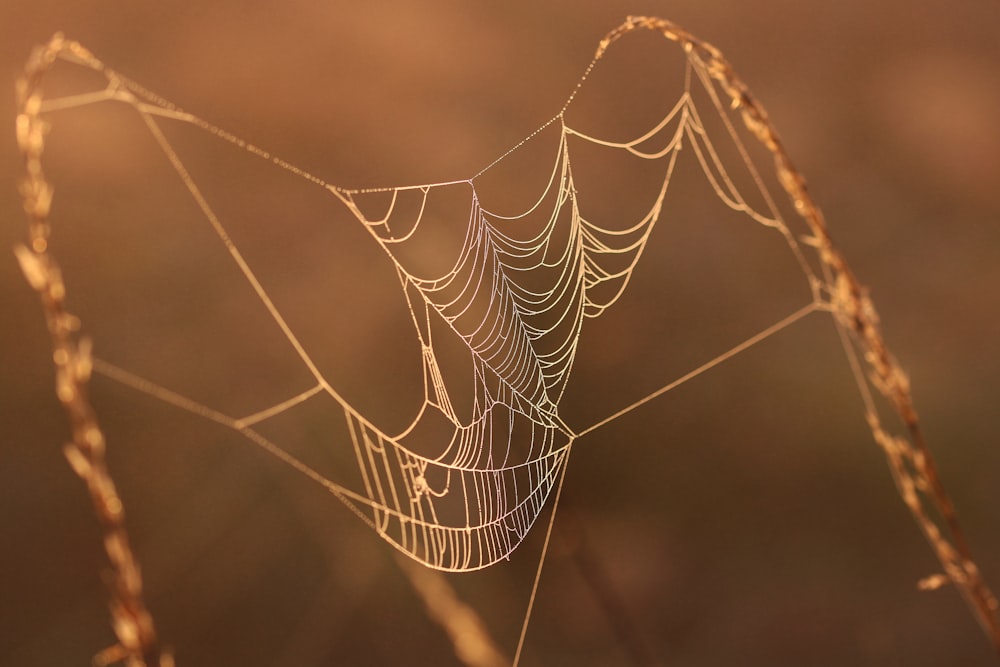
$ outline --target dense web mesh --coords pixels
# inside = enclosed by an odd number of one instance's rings
[[[100,91],[38,101],[41,114],[111,102],[127,105],[139,115],[210,227],[223,243],[240,274],[311,378],[309,384],[250,414],[230,414],[105,359],[94,359],[95,371],[156,398],[230,428],[329,489],[390,544],[419,562],[442,571],[481,569],[509,556],[522,542],[563,480],[573,446],[581,437],[813,313],[832,312],[860,388],[871,429],[892,460],[906,448],[882,428],[875,396],[880,391],[905,419],[909,400],[904,378],[882,346],[873,309],[825,235],[825,228],[762,114],[717,52],[664,22],[637,19],[609,36],[558,114],[513,149],[470,178],[417,186],[359,189],[339,188],[177,107],[109,69],[76,43],[57,43],[57,55],[100,74],[107,83]],[[329,379],[271,297],[269,287],[242,252],[165,130],[177,124],[202,130],[308,182],[340,201],[392,263],[421,354],[423,398],[415,417],[401,429],[389,430],[350,403]],[[702,177],[726,208],[773,234],[802,274],[802,301],[770,325],[691,371],[609,415],[572,428],[559,411],[590,320],[612,316],[667,209],[664,204],[682,154],[696,166]],[[681,46],[680,74],[663,85],[675,91],[650,122],[621,136],[592,129],[585,98],[606,53],[622,37],[640,27],[653,27]],[[341,440],[354,451],[360,483],[354,487],[328,478],[264,435],[267,424],[296,407],[333,400],[343,413]],[[579,154],[601,154],[610,162],[625,161],[651,183],[641,199],[613,214],[589,197],[574,169]],[[511,212],[481,196],[481,183],[525,145],[555,136],[544,175],[529,186],[530,202]],[[776,156],[777,176],[762,174],[760,151],[744,139],[757,139]],[[789,221],[776,201],[777,186],[790,193],[797,217]],[[444,360],[457,344],[469,364],[459,375]],[[441,216],[440,201],[464,201],[464,218]],[[440,236],[451,236],[449,249],[429,258],[426,251]],[[942,562],[960,562],[959,556],[936,543]],[[905,461],[893,469],[903,488],[908,484]]]

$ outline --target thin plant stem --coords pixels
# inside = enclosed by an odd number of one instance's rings
[[[66,291],[59,265],[48,251],[49,215],[53,189],[46,179],[41,163],[47,126],[39,115],[42,98],[41,83],[45,74],[67,45],[60,34],[34,51],[17,86],[18,115],[16,120],[17,140],[25,171],[20,187],[29,226],[29,244],[17,246],[15,252],[27,281],[38,294],[50,333],[55,371],[56,394],[68,417],[72,436],[63,449],[69,464],[85,484],[102,533],[104,550],[110,566],[106,579],[110,594],[109,606],[112,627],[119,643],[98,653],[92,661],[96,666],[122,662],[129,667],[173,667],[172,654],[163,650],[157,637],[152,616],[144,601],[141,573],[128,536],[123,505],[106,463],[106,441],[89,398],[88,388],[93,366],[90,340],[79,335],[80,321],[66,309]]]
[[[610,45],[625,35],[637,30],[652,30],[679,44],[690,57],[698,58],[729,99],[732,109],[739,111],[747,128],[771,154],[778,179],[798,214],[808,226],[832,287],[831,299],[835,316],[862,394],[866,399],[865,416],[876,443],[883,449],[901,497],[938,558],[947,579],[958,589],[996,650],[1000,654],[1000,604],[983,577],[974,559],[951,500],[943,485],[937,466],[922,433],[907,377],[891,352],[882,334],[878,314],[867,290],[856,277],[842,254],[833,242],[821,211],[808,192],[806,180],[794,165],[766,112],[718,49],[669,21],[654,17],[630,17],[623,24],[609,33],[601,42],[595,59],[600,58]],[[894,434],[882,422],[870,396],[869,384],[887,400],[903,424],[905,435]]]

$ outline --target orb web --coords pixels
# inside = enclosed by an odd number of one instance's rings
[[[430,568],[454,572],[482,569],[512,555],[560,488],[576,441],[814,313],[831,312],[859,388],[869,425],[904,490],[927,470],[913,469],[923,442],[912,448],[882,426],[875,396],[880,392],[905,420],[909,402],[907,384],[882,343],[873,309],[825,234],[825,228],[763,114],[717,51],[668,23],[636,18],[610,34],[558,113],[519,144],[470,177],[423,185],[351,189],[333,184],[178,107],[110,69],[74,42],[62,45],[56,56],[97,76],[103,83],[96,90],[41,100],[38,112],[58,123],[59,113],[115,104],[136,114],[208,228],[224,247],[247,292],[258,302],[308,380],[253,412],[237,413],[199,400],[103,356],[93,360],[96,372],[167,404],[225,426],[325,487],[393,547]],[[242,246],[170,133],[182,126],[229,145],[339,202],[389,262],[408,316],[408,334],[419,351],[422,399],[415,415],[401,429],[388,428],[349,401],[316,361],[316,353],[272,296],[272,288]],[[683,154],[725,208],[771,233],[800,271],[803,296],[799,304],[744,340],[614,412],[573,427],[559,413],[589,321],[611,317],[670,207],[664,204]],[[666,88],[675,92],[642,121],[624,124],[628,131],[602,129],[590,87],[606,56],[639,28],[653,28],[683,55]],[[351,486],[324,475],[266,434],[268,424],[314,403],[342,414],[337,441],[354,455],[358,482]],[[525,176],[528,202],[513,207],[483,194],[483,182],[515,160],[525,146],[545,140],[553,147],[543,168]],[[599,155],[598,164],[629,164],[645,183],[612,208],[588,196],[594,175],[577,168],[580,155]],[[972,565],[961,546],[956,553],[921,509],[904,496],[945,566]],[[436,203],[443,198],[465,202],[442,216]],[[448,359],[457,347],[465,363],[457,373]],[[784,215],[779,202],[791,195],[795,218]],[[762,160],[756,139],[776,158],[774,166]]]

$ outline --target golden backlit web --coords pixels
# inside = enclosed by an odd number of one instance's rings
[[[560,113],[541,129],[554,127],[560,135],[547,179],[538,184],[535,203],[515,213],[488,210],[478,196],[477,180],[504,161],[506,155],[468,180],[408,187],[349,190],[327,184],[177,108],[87,57],[80,63],[103,73],[109,83],[103,91],[45,101],[45,111],[114,102],[130,105],[141,116],[207,220],[226,244],[232,259],[314,379],[314,384],[254,414],[230,416],[104,360],[96,360],[96,371],[166,401],[229,426],[325,485],[394,546],[426,565],[451,572],[484,568],[508,556],[521,543],[562,478],[573,442],[598,424],[575,431],[560,419],[559,403],[570,380],[578,343],[586,333],[586,319],[605,316],[628,287],[630,278],[654,232],[680,151],[691,151],[712,188],[727,206],[780,233],[802,267],[814,298],[769,334],[814,310],[826,309],[818,279],[760,180],[736,129],[713,138],[706,130],[691,90],[698,89],[713,114],[726,114],[717,87],[697,53],[688,53],[682,93],[656,123],[638,135],[617,141],[577,130],[567,120],[575,96],[587,83],[586,74]],[[344,399],[322,373],[270,297],[161,127],[170,123],[192,124],[309,179],[344,203],[393,263],[423,355],[423,406],[411,423],[399,432],[387,432]],[[257,427],[287,410],[323,396],[333,398],[343,410],[346,439],[354,450],[363,485],[352,489],[322,477],[263,436]],[[577,191],[572,158],[584,143],[649,161],[661,185],[635,220],[605,220],[589,215],[587,193]],[[469,201],[460,250],[447,269],[430,273],[408,261],[407,250],[430,224],[427,202],[444,190],[457,191]],[[463,343],[472,357],[472,409],[463,413],[454,408],[453,388],[440,369],[437,338],[443,330]],[[758,190],[751,195],[765,207],[754,208],[729,173],[734,167],[752,175]],[[734,145],[745,160],[734,166],[724,165],[715,143]]]
[[[719,53],[666,21],[635,18],[609,34],[562,109],[534,133],[471,178],[416,186],[356,189],[338,187],[179,108],[110,69],[77,44],[54,42],[55,56],[98,73],[107,85],[93,92],[40,100],[38,112],[53,119],[58,111],[108,104],[126,105],[138,114],[205,220],[225,246],[246,287],[265,309],[311,379],[306,385],[252,414],[230,414],[103,358],[94,359],[95,371],[155,398],[228,427],[328,489],[393,547],[429,567],[453,572],[483,569],[507,557],[520,545],[554,493],[557,501],[573,446],[579,439],[817,311],[832,313],[860,391],[869,426],[888,457],[903,496],[951,577],[979,609],[990,597],[977,598],[978,575],[960,540],[957,552],[923,510],[924,492],[937,504],[943,496],[929,471],[905,379],[883,344],[872,305],[827,236],[826,227],[762,111]],[[268,286],[242,251],[165,129],[176,124],[196,128],[320,189],[346,207],[392,264],[422,358],[423,403],[410,423],[392,432],[351,404],[325,375],[271,296]],[[769,232],[801,272],[803,301],[759,332],[615,412],[574,428],[559,412],[589,320],[612,317],[661,221],[671,213],[664,203],[682,153],[725,208]],[[681,47],[679,87],[653,120],[625,137],[603,131],[584,113],[578,125],[574,113],[608,52],[640,28],[649,28]],[[352,486],[328,478],[264,435],[264,426],[299,406],[332,399],[343,413],[341,442],[353,450],[361,483]],[[574,170],[579,155],[590,152],[639,163],[657,184],[625,214],[611,213],[590,197]],[[511,211],[481,197],[481,182],[541,135],[556,136],[547,166],[527,189],[534,193],[529,203]],[[881,393],[909,430],[904,437],[883,428],[874,396]],[[445,368],[443,348],[457,344],[468,358],[471,377],[457,378]],[[464,200],[464,218],[442,222],[434,205],[440,198]],[[457,237],[445,259],[428,260],[425,252],[441,234]],[[776,202],[790,200],[795,212],[790,220]],[[939,507],[950,530],[955,528],[949,506]]]

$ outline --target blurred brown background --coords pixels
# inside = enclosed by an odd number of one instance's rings
[[[440,181],[472,175],[558,111],[604,33],[630,14],[661,14],[720,47],[767,107],[857,274],[871,287],[890,343],[910,373],[925,429],[988,581],[1000,586],[1000,460],[994,428],[1000,359],[993,348],[1000,332],[1000,45],[996,2],[717,2],[667,3],[384,3],[364,9],[343,3],[35,3],[0,8],[0,91],[7,130],[0,132],[0,247],[10,248],[25,235],[14,184],[20,166],[13,142],[13,83],[31,47],[60,29],[86,45],[107,63],[178,104],[340,185],[355,186]],[[637,644],[665,665],[975,665],[996,663],[987,643],[953,590],[918,593],[914,583],[937,566],[893,488],[888,471],[870,436],[828,323],[817,318],[767,347],[680,389],[575,449],[522,665],[634,665]],[[237,439],[104,383],[94,388],[159,628],[181,665],[455,664],[447,638],[429,619],[386,547],[329,495]],[[249,404],[290,362],[260,349],[282,346],[229,291],[219,253],[204,230],[187,231],[170,194],[171,177],[123,120],[117,145],[93,141],[65,150],[56,172],[56,250],[65,250],[70,293],[99,346],[128,361],[154,349],[162,373],[200,371],[198,391]],[[60,455],[66,428],[51,391],[49,351],[38,306],[9,255],[0,265],[3,300],[0,474],[0,664],[80,665],[113,640],[106,618],[99,537],[81,486]],[[215,147],[195,175],[250,215],[245,230],[261,248],[281,243],[289,268],[283,294],[314,318],[295,324],[320,347],[329,340],[329,365],[379,417],[406,422],[390,409],[417,368],[410,349],[397,343],[393,276],[373,267],[372,290],[356,284],[359,273],[379,260],[354,237],[326,235],[326,219],[345,219],[312,192]],[[727,275],[699,265],[687,251],[695,274],[671,288],[677,314],[668,342],[646,340],[655,319],[620,319],[608,349],[662,343],[675,377],[721,349],[694,350],[708,335],[692,322],[726,320],[727,311],[712,301]],[[448,579],[482,616],[502,649],[512,655],[541,545],[536,529],[508,565]],[[338,454],[316,447],[340,422],[320,413],[280,424],[312,465],[337,467]],[[642,363],[600,375],[600,358],[576,379],[595,381],[601,414],[622,403]],[[722,266],[750,249],[692,232],[690,249],[719,250]],[[199,140],[179,131],[171,138],[201,158]],[[59,228],[60,201],[79,202],[63,216],[82,223]]]

